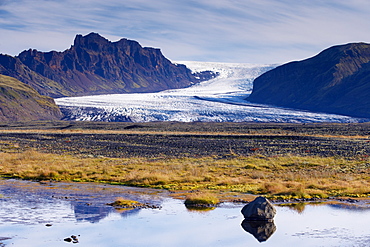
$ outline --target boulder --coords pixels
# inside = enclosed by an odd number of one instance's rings
[[[257,221],[272,221],[276,213],[276,210],[269,200],[263,197],[257,197],[255,200],[246,205],[242,208],[241,212],[246,220]]]

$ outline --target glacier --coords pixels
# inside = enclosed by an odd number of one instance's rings
[[[59,98],[55,100],[65,116],[64,120],[81,121],[131,122],[171,121],[188,122],[198,121],[203,122],[273,122],[296,123],[335,122],[353,123],[369,121],[370,120],[346,116],[305,111],[251,103],[245,100],[252,91],[254,79],[263,73],[276,67],[278,65],[270,64],[220,63],[208,62],[180,61],[175,63],[184,64],[194,72],[210,70],[219,74],[216,78],[192,86],[187,88],[150,93],[116,94]]]

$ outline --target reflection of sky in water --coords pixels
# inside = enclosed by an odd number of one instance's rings
[[[80,235],[78,246],[243,246],[365,246],[370,240],[369,218],[370,210],[355,211],[331,206],[309,206],[301,213],[285,207],[277,207],[278,214],[275,218],[276,232],[265,242],[260,244],[254,237],[242,229],[241,224],[243,217],[240,212],[243,205],[232,205],[218,208],[212,211],[200,212],[188,211],[180,200],[166,199],[162,202],[162,209],[147,209],[119,212],[101,203],[91,204],[86,200],[52,198],[47,195],[43,198],[35,197],[34,191],[30,192],[24,191],[19,197],[8,194],[3,188],[0,192],[6,196],[0,200],[0,236],[13,238],[2,242],[14,246],[66,246],[73,243],[67,243],[62,240],[72,235]],[[46,223],[51,223],[52,227],[46,227]]]

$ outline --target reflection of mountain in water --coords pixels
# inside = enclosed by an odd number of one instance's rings
[[[370,208],[363,203],[359,203],[359,201],[352,199],[348,199],[340,202],[337,201],[333,202],[324,202],[326,201],[320,202],[308,202],[302,203],[304,202],[296,203],[286,203],[280,204],[277,206],[287,207],[301,214],[303,213],[307,206],[313,207],[316,206],[321,206],[325,205],[328,207],[340,210],[355,211],[365,211],[370,210]]]
[[[276,230],[276,227],[273,221],[272,222],[264,221],[253,221],[243,220],[242,224],[241,224],[243,229],[247,232],[253,235],[259,242],[263,242],[267,240],[270,236],[271,237]]]
[[[93,206],[89,204],[82,202],[78,202],[76,203],[72,203],[72,205],[74,209],[75,217],[77,221],[88,221],[92,223],[96,223],[108,216],[113,210],[113,208],[105,206]]]
[[[141,210],[140,208],[138,208],[134,209],[118,210],[118,212],[123,218],[127,218],[138,214]]]
[[[328,204],[328,206],[337,209],[351,211],[351,212],[356,211],[369,211],[370,209],[369,207],[365,206],[362,204],[358,204],[352,201],[344,201],[346,202],[332,204]]]
[[[104,205],[92,205],[88,203],[82,202],[72,202],[72,206],[74,210],[76,220],[79,221],[87,221],[91,223],[96,223],[110,215],[113,211],[118,213],[123,217],[127,217],[135,215],[139,213],[140,209],[136,209],[120,211],[115,210],[113,207]]]

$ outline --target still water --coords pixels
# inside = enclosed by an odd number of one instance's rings
[[[273,225],[263,226],[253,226],[254,234],[260,233],[257,238],[242,228],[243,217],[240,212],[244,204],[224,204],[214,210],[206,211],[191,211],[184,206],[183,201],[170,198],[167,192],[161,192],[150,190],[133,189],[120,186],[108,186],[89,184],[50,183],[44,184],[12,180],[0,180],[0,192],[2,196],[0,200],[0,246],[100,246],[243,246],[370,246],[370,211],[367,207],[359,208],[337,204],[329,205],[308,205],[304,208],[294,209],[287,207],[277,207],[277,213]],[[118,211],[105,204],[113,201],[118,196],[152,203],[162,207],[158,209],[138,209],[127,211]],[[76,243],[63,240],[73,235],[77,237]],[[262,234],[267,241],[262,242],[256,240]],[[244,222],[243,226],[250,230],[251,225]]]

